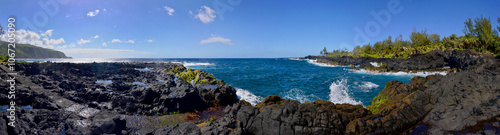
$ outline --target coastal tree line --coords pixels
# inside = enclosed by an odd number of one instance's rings
[[[464,29],[463,27],[464,36],[458,36],[455,34],[449,35],[451,36],[441,38],[441,35],[430,33],[425,29],[418,31],[415,28],[409,36],[409,40],[404,40],[401,34],[394,39],[390,36],[385,40],[376,42],[373,44],[367,44],[354,47],[352,51],[345,49],[339,49],[328,52],[326,47],[319,53],[324,56],[337,57],[343,56],[362,57],[387,58],[406,58],[413,54],[422,54],[437,49],[447,49],[470,50],[482,53],[489,53],[500,57],[500,38],[498,33],[500,32],[500,25],[495,30],[490,19],[482,16],[473,20],[469,18],[464,23]],[[500,24],[500,17],[497,17],[497,22]]]

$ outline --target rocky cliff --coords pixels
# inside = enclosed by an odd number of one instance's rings
[[[67,57],[63,52],[51,49],[44,48],[32,45],[26,44],[17,44],[16,42],[16,46],[14,50],[15,50],[16,58],[69,58],[71,57]],[[10,44],[8,42],[0,41],[0,56],[2,56],[2,57],[7,55],[8,44]]]

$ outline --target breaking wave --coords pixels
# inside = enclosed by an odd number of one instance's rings
[[[350,67],[348,66],[341,66],[328,64],[316,62],[318,61],[316,60],[307,59],[306,61],[309,63],[310,63],[317,66],[328,67]]]
[[[332,82],[331,86],[330,84],[330,88],[329,101],[330,101],[334,103],[347,103],[355,105],[356,104],[362,104],[362,102],[358,101],[356,101],[352,98],[350,96],[348,92],[349,92],[349,90],[347,84],[347,79],[343,79],[339,80],[335,81],[337,82]]]
[[[357,85],[359,85],[355,87],[358,88],[364,92],[368,92],[372,89],[378,88],[380,86],[376,84],[371,82],[363,82],[360,84],[356,82],[353,84]]]
[[[194,62],[171,62],[173,63],[177,63],[181,64],[186,67],[199,66],[209,66],[216,65],[212,63],[208,63]]]
[[[287,99],[291,99],[296,100],[302,103],[307,102],[312,102],[316,100],[320,99],[320,98],[313,94],[311,94],[307,95],[304,91],[295,88],[283,93],[282,92],[283,98]]]
[[[263,101],[263,98],[259,96],[257,96],[250,92],[250,91],[239,88],[235,88],[236,90],[236,94],[240,100],[244,100],[252,104],[253,105],[255,105],[260,102]]]

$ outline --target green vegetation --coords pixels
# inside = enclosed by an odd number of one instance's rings
[[[374,97],[371,105],[370,105],[366,107],[367,109],[368,110],[372,112],[372,114],[378,114],[380,111],[379,107],[384,104],[391,99],[390,98],[389,96],[377,95],[379,96]]]
[[[64,53],[56,50],[49,49],[31,45],[27,44],[20,44],[16,43],[15,48],[16,53],[15,51],[16,58],[68,58]],[[7,55],[8,44],[10,43],[6,42],[0,41],[0,56],[4,56]]]
[[[178,66],[166,72],[172,74],[176,74],[182,72],[183,72],[187,69],[183,66]]]
[[[15,48],[15,57],[18,58],[68,58],[64,53],[56,50],[44,48],[32,45],[26,44],[22,44],[16,43]],[[8,51],[8,42],[0,41],[0,56],[2,56],[7,55]],[[5,34],[4,29],[0,24],[0,35],[1,35]]]
[[[325,47],[320,53],[321,55],[331,57],[339,57],[343,56],[360,57],[389,58],[406,58],[413,54],[421,54],[438,49],[442,50],[447,49],[470,50],[482,53],[491,53],[500,56],[500,38],[498,34],[500,31],[500,26],[497,26],[497,30],[493,29],[490,19],[482,16],[475,19],[476,20],[469,19],[465,21],[465,25],[463,30],[464,36],[457,37],[455,33],[450,36],[441,38],[441,36],[437,34],[428,33],[426,29],[418,31],[415,28],[410,35],[408,40],[403,40],[403,36],[401,34],[393,40],[390,35],[386,40],[379,41],[372,45],[368,44],[361,46],[356,46],[351,52],[346,49],[333,50],[332,52],[328,52]],[[497,21],[500,25],[500,16]]]
[[[214,85],[216,84],[220,84],[224,85],[225,84],[221,81],[216,79],[212,74],[205,72],[202,71],[198,69],[199,70],[190,69],[192,68],[186,69],[186,68],[182,66],[178,66],[166,72],[168,73],[176,75],[178,77],[179,77],[188,82],[194,81],[195,84],[210,84]]]
[[[7,55],[4,57],[0,56],[0,62],[4,62],[8,60],[10,58],[9,55]]]

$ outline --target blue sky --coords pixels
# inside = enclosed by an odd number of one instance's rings
[[[258,58],[281,57],[302,57],[306,55],[317,55],[325,46],[330,51],[334,49],[346,48],[350,49],[359,44],[380,41],[390,36],[395,37],[402,34],[406,40],[414,28],[420,30],[426,28],[429,32],[447,36],[452,34],[463,35],[462,30],[464,21],[468,18],[474,18],[480,16],[490,17],[494,26],[499,25],[496,21],[500,14],[499,1],[488,0],[476,1],[418,1],[414,0],[370,1],[317,1],[289,0],[285,1],[253,0],[171,0],[138,1],[111,0],[2,0],[0,6],[0,24],[6,28],[8,17],[15,17],[19,37],[18,41],[63,51],[70,56],[79,58],[86,57],[183,58]],[[375,17],[371,12],[381,15]]]

